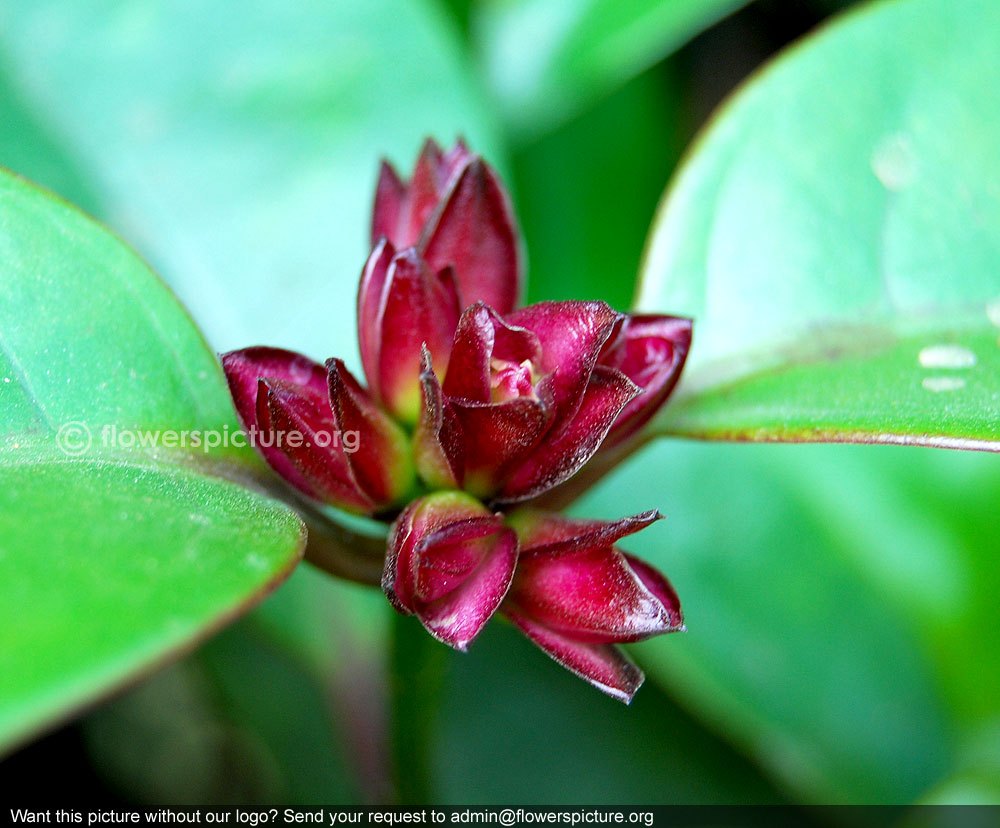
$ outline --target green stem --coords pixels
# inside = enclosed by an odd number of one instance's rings
[[[431,638],[415,618],[396,614],[393,625],[392,650],[392,678],[393,740],[397,797],[401,806],[408,807],[425,806],[433,802],[433,773],[431,756],[447,661],[447,649]]]

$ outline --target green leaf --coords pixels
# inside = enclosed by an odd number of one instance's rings
[[[884,448],[833,446],[728,446],[664,441],[651,446],[578,504],[579,515],[612,518],[655,506],[668,518],[621,543],[668,575],[681,597],[688,632],[636,644],[631,651],[647,671],[718,732],[744,748],[784,786],[806,801],[825,803],[912,802],[944,776],[956,761],[953,742],[963,723],[986,714],[983,687],[994,686],[999,665],[995,647],[981,635],[982,612],[996,600],[997,566],[977,561],[980,539],[966,539],[954,528],[968,518],[959,502],[937,501],[929,509],[927,494],[942,480],[973,479],[993,457]],[[635,492],[653,493],[637,502]]]
[[[662,188],[674,166],[684,141],[679,129],[680,91],[674,75],[665,64],[641,74],[576,118],[515,153],[514,164],[518,211],[527,245],[532,273],[537,275],[529,284],[529,301],[601,299],[620,309],[629,307],[644,241],[645,230]],[[586,174],[600,169],[601,175]]]
[[[446,654],[448,667],[443,695],[447,700],[433,739],[435,801],[464,806],[508,801],[514,790],[521,801],[568,805],[591,804],[760,804],[784,802],[784,797],[746,757],[691,718],[652,681],[647,681],[628,708],[607,697],[556,664],[510,625],[497,619],[488,626],[466,655],[447,650],[435,641],[431,644]]]
[[[671,53],[690,38],[726,14],[744,4],[747,0],[496,0],[484,3],[472,25],[487,79],[497,95],[509,126],[523,138],[535,137],[555,127],[604,94]]]
[[[126,443],[125,436],[155,430],[233,432],[238,429],[219,364],[170,292],[123,243],[69,206],[7,173],[0,173],[0,262],[5,292],[0,308],[0,652],[0,746],[18,741],[186,648],[262,598],[297,562],[304,540],[302,524],[293,513],[271,500],[218,477],[222,474],[251,480],[255,466],[250,449],[217,449],[200,453],[167,448],[141,450]]]
[[[0,43],[10,67],[11,85],[97,193],[101,217],[144,253],[179,295],[218,351],[262,343],[300,350],[318,359],[340,355],[356,365],[354,294],[368,248],[369,213],[379,156],[387,155],[407,174],[426,134],[449,143],[460,133],[496,164],[504,162],[490,115],[483,105],[444,14],[428,0],[282,3],[271,0],[248,0],[235,15],[231,3],[153,0],[95,6],[70,0],[16,0],[5,5]],[[41,168],[30,164],[18,170],[48,183]]]
[[[992,103],[992,91],[1000,82],[1000,56],[991,33],[1000,25],[1000,7],[988,1],[898,0],[863,7],[789,50],[729,102],[695,148],[672,187],[653,230],[638,299],[639,307],[692,315],[696,321],[694,345],[683,390],[660,424],[665,432],[721,439],[874,441],[996,448],[1000,415],[1000,280],[995,263],[1000,255],[1000,195],[995,147],[1000,139],[1000,112]]]

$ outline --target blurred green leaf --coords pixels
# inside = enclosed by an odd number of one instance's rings
[[[7,173],[0,173],[0,259],[4,288],[0,311],[0,726],[0,743],[7,745],[64,716],[215,629],[257,601],[289,572],[302,552],[303,528],[296,515],[277,503],[217,477],[218,473],[250,478],[252,451],[215,451],[201,456],[176,449],[149,451],[110,446],[112,425],[119,430],[234,430],[238,429],[219,364],[170,292],[123,243],[67,205]]]
[[[125,4],[50,0],[15,0],[4,5],[0,41],[22,109],[29,107],[92,187],[103,219],[152,259],[219,351],[260,343],[294,348],[321,359],[337,354],[355,364],[354,293],[367,250],[368,218],[379,156],[387,155],[408,171],[425,134],[447,142],[460,133],[498,165],[503,162],[490,117],[461,58],[462,48],[443,11],[429,0],[374,0],[365,3],[313,0],[293,6],[273,0],[249,0],[235,13],[230,2],[139,0]],[[48,184],[46,170],[21,153],[19,170]]]
[[[781,440],[825,439],[963,445],[967,441],[996,441],[1000,410],[1000,272],[1000,194],[996,148],[1000,135],[1000,115],[992,92],[1000,83],[1000,56],[993,33],[1000,25],[1000,6],[987,0],[897,0],[860,8],[790,50],[733,98],[698,144],[674,184],[653,230],[638,306],[695,316],[695,339],[683,394],[664,416],[663,431],[722,439]]]
[[[991,456],[866,447],[707,445],[665,442],[651,446],[579,503],[578,513],[610,518],[652,507],[662,508],[668,519],[622,544],[664,570],[682,597],[688,632],[635,645],[633,653],[652,675],[666,683],[682,702],[747,751],[799,796],[817,803],[912,802],[946,773],[955,761],[954,745],[1000,674],[995,641],[982,640],[981,613],[994,604],[1000,566],[979,561],[984,546],[958,529],[968,517],[958,501],[930,495],[940,486],[986,473]],[[652,499],[636,500],[635,492],[656,492]],[[996,470],[989,491],[999,490]],[[995,510],[979,514],[983,523]]]
[[[114,789],[142,805],[157,806],[166,801],[185,806],[267,807],[276,803],[314,809],[318,803],[343,806],[390,799],[389,769],[384,755],[383,675],[365,675],[366,665],[346,649],[339,654],[349,681],[329,670],[317,671],[293,648],[273,639],[253,616],[212,638],[192,656],[153,677],[88,716],[82,723],[94,762]],[[286,598],[284,586],[264,607]],[[310,569],[300,566],[292,581]]]
[[[446,653],[448,664],[442,709],[433,746],[437,801],[459,805],[511,802],[542,805],[655,803],[666,804],[758,804],[784,802],[784,796],[745,758],[686,714],[651,681],[644,685],[629,708],[607,697],[557,665],[509,625],[498,620],[491,623],[467,654],[452,653],[436,642],[431,645]]]
[[[587,111],[538,140],[517,149],[513,161],[519,213],[529,252],[529,299],[602,299],[623,310],[630,305],[647,227],[662,189],[679,155],[683,137],[678,127],[679,93],[673,73],[658,66],[631,80]]]
[[[473,9],[472,30],[486,75],[511,129],[523,138],[535,137],[551,129],[618,85],[655,63],[724,15],[744,4],[747,0],[491,0]]]

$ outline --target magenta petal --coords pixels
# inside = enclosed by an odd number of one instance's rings
[[[626,553],[624,556],[629,565],[645,586],[661,603],[667,611],[672,629],[682,632],[685,628],[679,598],[670,581],[653,567],[640,559]]]
[[[457,175],[474,157],[462,138],[458,138],[454,147],[443,155],[439,169],[439,178],[440,188],[443,194]]]
[[[258,402],[266,401],[267,417],[275,443],[269,450],[283,454],[308,482],[314,498],[351,511],[368,514],[374,506],[371,500],[358,486],[344,451],[340,432],[328,399],[315,394],[301,392],[297,387],[279,380],[261,379]]]
[[[644,681],[644,673],[616,646],[605,644],[589,644],[571,640],[523,615],[507,605],[503,611],[521,631],[534,643],[557,662],[605,693],[628,704]]]
[[[408,442],[400,427],[381,411],[339,359],[332,359],[327,362],[330,397],[337,422],[343,433],[356,435],[357,450],[346,455],[360,488],[378,505],[390,505],[407,493],[413,487],[414,475]]]
[[[398,517],[390,532],[382,584],[384,592],[399,611],[417,616],[432,635],[451,646],[464,650],[500,605],[509,589],[517,557],[517,538],[513,531],[503,526],[501,516],[490,512],[464,492],[451,491],[432,494],[411,503]]]
[[[371,244],[375,246],[381,237],[390,238],[396,235],[396,230],[400,223],[407,194],[407,188],[389,163],[383,160],[380,165],[375,197],[371,233]]]
[[[439,598],[420,604],[416,613],[425,627],[434,637],[455,648],[464,651],[500,606],[511,584],[517,560],[517,538],[512,530],[502,529],[491,536],[455,545],[462,547],[462,555],[456,556],[453,550],[447,558],[464,562],[478,561],[474,569],[464,572],[460,584],[449,590],[438,588],[443,594]],[[418,550],[419,561],[418,566],[422,576],[427,567],[441,567],[440,552],[432,560]]]
[[[432,272],[414,249],[410,248],[397,254],[390,265],[380,327],[381,338],[378,368],[378,387],[384,404],[399,418],[410,423],[417,422],[420,406],[420,361],[422,346],[426,345],[439,370],[446,371],[459,314],[458,298],[452,274],[447,270],[436,273]]]
[[[395,609],[400,613],[413,614],[413,591],[416,579],[410,576],[412,569],[412,552],[418,536],[414,531],[414,519],[421,505],[421,500],[415,500],[408,505],[395,520],[389,531],[384,569],[381,582],[383,591]]]
[[[256,424],[256,403],[259,378],[277,379],[307,388],[325,397],[327,384],[325,368],[302,354],[286,350],[261,346],[257,346],[234,351],[221,355],[221,360],[237,412],[242,423],[247,429]]]
[[[476,157],[465,165],[421,237],[420,247],[431,266],[436,269],[449,265],[454,266],[463,304],[469,305],[479,301],[486,302],[502,314],[510,312],[517,304],[521,291],[521,267],[518,242],[518,234],[507,194],[494,173],[482,160]]]
[[[464,433],[450,402],[445,399],[441,386],[433,370],[429,352],[425,348],[422,354],[421,371],[422,405],[420,417],[413,439],[414,456],[417,470],[424,482],[433,487],[442,489],[461,488],[464,478]]]
[[[639,389],[618,370],[597,366],[593,371],[577,410],[571,419],[553,427],[538,446],[512,474],[500,493],[500,499],[505,502],[513,502],[533,497],[564,481],[581,468],[600,446],[613,422],[628,402],[639,393]]]
[[[381,399],[378,368],[380,351],[382,346],[382,319],[384,311],[385,291],[390,263],[395,255],[395,249],[387,239],[383,238],[378,240],[367,261],[361,276],[357,300],[357,315],[360,352],[363,368],[373,395],[376,399]]]
[[[388,538],[385,568],[382,581],[383,589],[397,610],[410,614],[415,611],[418,572],[414,550],[426,538],[445,529],[447,534],[438,536],[443,543],[455,543],[465,540],[480,538],[501,529],[501,519],[465,493],[454,491],[436,493],[413,501],[403,510],[392,525]]]
[[[561,302],[544,302],[519,309],[506,317],[506,323],[534,332],[540,342],[542,354],[539,374],[548,375],[542,382],[550,388],[557,412],[553,428],[558,429],[575,414],[584,390],[603,347],[623,317],[604,302],[565,301]]]
[[[472,517],[466,516],[433,529],[428,522],[422,528],[424,533],[417,543],[415,551],[418,556],[413,573],[415,579],[414,598],[421,602],[433,602],[456,589],[479,566],[488,547],[480,542],[497,533],[503,528],[501,516],[484,511],[480,514]]]
[[[500,403],[466,403],[460,400],[450,400],[451,407],[464,435],[464,488],[480,496],[487,497],[493,494],[508,474],[511,467],[520,464],[524,458],[533,452],[545,433],[551,420],[551,409],[541,401],[523,397]]]
[[[486,403],[491,401],[491,362],[495,358],[514,363],[541,361],[541,347],[536,336],[532,332],[509,325],[489,305],[479,302],[464,310],[456,327],[448,367],[443,386],[447,396],[474,402]]]
[[[397,248],[403,248],[416,244],[425,225],[437,206],[440,199],[443,185],[441,181],[442,150],[433,139],[428,138],[424,144],[415,166],[413,175],[408,187],[407,197],[401,210],[395,234],[388,236]]]
[[[258,392],[260,378],[271,378],[290,383],[303,389],[303,393],[311,393],[327,400],[325,369],[301,354],[281,349],[258,346],[230,352],[221,356],[222,364],[240,422],[251,437],[260,456],[287,482],[310,497],[321,497],[288,457],[259,438],[270,434],[270,422],[260,422],[258,416]],[[265,399],[262,406],[267,412]]]
[[[617,444],[633,434],[649,421],[669,397],[679,379],[691,344],[692,321],[685,318],[659,315],[636,315],[625,320],[620,333],[613,342],[609,342],[599,360],[600,364],[619,369],[642,389],[642,393],[629,403],[618,417],[605,442],[605,448]]]
[[[593,643],[616,643],[640,640],[677,629],[669,612],[632,569],[621,552],[613,547],[584,547],[567,555],[523,555],[519,563],[514,586],[511,593],[511,602],[535,620],[575,640]]]
[[[520,539],[524,555],[549,555],[570,553],[581,548],[613,545],[623,538],[642,530],[663,517],[657,510],[651,510],[614,521],[589,520],[566,517],[561,514],[524,509],[514,513],[513,521]]]

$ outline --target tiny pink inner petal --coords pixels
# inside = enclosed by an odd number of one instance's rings
[[[581,403],[584,392],[602,348],[623,317],[603,302],[566,301],[562,302],[543,302],[520,309],[505,317],[508,324],[527,329],[536,335],[541,345],[541,358],[535,365],[540,374],[547,375],[541,382],[548,386],[557,411],[553,428],[557,431],[572,419]]]
[[[605,693],[628,704],[644,681],[644,673],[616,646],[605,644],[589,644],[572,640],[538,623],[519,612],[508,602],[503,611],[527,637],[554,660]]]
[[[521,397],[530,397],[537,400],[533,383],[533,368],[529,360],[518,363],[492,358],[491,363],[491,401],[500,402]]]
[[[555,423],[539,445],[512,474],[500,493],[502,502],[514,502],[533,497],[559,484],[577,472],[598,449],[619,413],[640,390],[620,372],[614,369],[597,366],[593,371],[574,416],[560,426]]]
[[[508,324],[490,307],[482,303],[476,303],[463,312],[456,328],[450,359],[442,388],[447,396],[474,402],[486,403],[492,400],[493,375],[495,367],[508,364],[517,365],[527,362],[534,368],[541,358],[541,348],[537,337],[531,332]]]
[[[420,605],[417,613],[425,627],[433,636],[459,650],[465,650],[501,605],[510,587],[517,560],[517,537],[511,529],[502,529],[497,533],[477,542],[485,546],[479,565],[454,589],[437,600]]]

